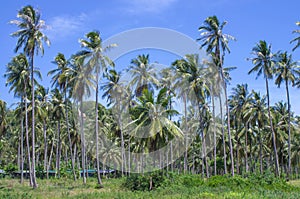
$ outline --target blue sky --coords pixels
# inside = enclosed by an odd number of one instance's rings
[[[231,51],[225,58],[225,66],[237,66],[236,70],[231,73],[232,81],[230,86],[234,86],[239,83],[249,83],[249,89],[258,90],[265,94],[264,82],[261,78],[255,80],[256,75],[246,75],[252,66],[251,62],[246,60],[251,54],[251,49],[260,39],[272,44],[273,51],[284,50],[291,52],[292,46],[289,42],[296,36],[291,33],[296,27],[295,22],[300,20],[299,14],[300,0],[275,1],[267,0],[156,0],[113,0],[109,1],[99,0],[75,0],[71,1],[61,0],[44,1],[38,0],[27,1],[13,0],[7,2],[0,8],[1,14],[0,24],[1,28],[0,35],[1,50],[0,63],[1,67],[0,88],[0,99],[5,100],[10,104],[17,101],[5,86],[4,74],[6,65],[15,55],[13,51],[17,40],[9,35],[18,29],[14,26],[7,23],[11,20],[16,18],[17,11],[22,7],[29,4],[40,10],[42,14],[42,18],[49,27],[45,32],[49,37],[52,43],[50,47],[45,47],[45,56],[36,58],[36,65],[42,71],[43,77],[42,85],[49,86],[50,79],[46,73],[55,67],[51,62],[58,52],[64,53],[67,57],[81,49],[77,39],[83,38],[86,33],[93,30],[99,30],[104,40],[118,33],[135,28],[152,27],[168,28],[182,33],[194,39],[199,37],[198,28],[208,16],[216,15],[221,20],[229,21],[223,32],[236,36],[237,41],[229,44]],[[285,100],[285,92],[284,88],[279,89],[271,82],[271,102]],[[293,111],[300,115],[299,89],[291,89],[291,98]],[[149,58],[153,61],[167,61],[155,54]],[[294,60],[300,60],[300,48],[293,53]]]

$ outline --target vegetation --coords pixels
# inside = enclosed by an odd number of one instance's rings
[[[7,64],[4,76],[7,80],[6,84],[20,102],[11,108],[7,108],[7,103],[0,100],[0,168],[13,177],[20,173],[20,185],[13,179],[7,178],[0,181],[0,198],[58,197],[73,198],[131,198],[135,197],[196,198],[300,198],[299,181],[285,182],[299,177],[300,117],[294,114],[290,99],[289,86],[300,86],[300,68],[289,53],[282,51],[275,53],[266,41],[261,40],[252,49],[252,58],[253,68],[249,70],[249,74],[255,73],[265,79],[266,96],[248,88],[248,84],[237,84],[231,92],[226,89],[230,81],[230,71],[235,68],[225,68],[224,63],[225,55],[230,52],[229,43],[234,37],[224,33],[224,28],[227,22],[220,22],[216,16],[208,17],[199,28],[200,34],[199,42],[209,56],[209,60],[201,61],[198,55],[186,55],[183,59],[174,60],[169,67],[159,72],[151,63],[149,54],[139,55],[131,60],[126,70],[132,77],[131,81],[127,84],[122,81],[124,71],[117,71],[112,60],[106,56],[106,51],[117,47],[116,45],[102,46],[102,39],[99,31],[93,31],[86,34],[84,39],[80,39],[81,48],[68,58],[62,53],[58,53],[53,62],[58,67],[48,72],[52,79],[52,88],[45,88],[40,84],[41,74],[34,64],[34,58],[39,53],[44,54],[43,43],[51,44],[42,32],[45,22],[40,19],[40,13],[31,6],[25,6],[17,13],[18,20],[10,21],[20,29],[11,34],[18,39],[14,52],[20,52]],[[277,86],[285,85],[286,98],[271,105],[269,87],[273,77]],[[293,50],[299,48],[299,36],[290,42],[298,42]],[[99,102],[99,96],[108,101],[105,105]],[[34,190],[22,185],[29,179],[29,184]],[[179,100],[183,107],[182,112],[175,102]],[[111,176],[102,182],[101,174]],[[78,181],[79,177],[84,181],[82,186]],[[89,174],[94,171],[96,179]],[[158,171],[148,173],[158,168],[163,168]],[[184,149],[184,153],[180,154],[180,149]],[[49,179],[54,172],[54,179]]]

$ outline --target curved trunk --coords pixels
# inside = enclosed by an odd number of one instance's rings
[[[74,179],[75,182],[76,180],[75,163],[74,155],[72,149],[72,144],[70,132],[69,125],[68,111],[68,107],[66,90],[65,88],[64,94],[65,100],[66,116],[66,120],[67,132],[68,136],[69,146],[71,161],[72,170]],[[66,83],[66,89],[68,85],[68,84],[67,80]]]
[[[47,169],[47,158],[48,160],[47,156],[47,152],[48,148],[47,150],[48,146],[47,141],[46,126],[46,122],[44,118],[43,123],[43,129],[44,145],[44,171],[48,170]]]
[[[25,101],[25,125],[26,143],[27,147],[28,163],[29,172],[30,182],[30,186],[33,186],[32,175],[31,158],[30,150],[29,137],[28,120],[28,115],[27,102],[26,85],[25,83],[25,89],[24,87],[25,92],[24,92],[25,94],[24,99],[25,97],[24,103]]]
[[[60,178],[60,161],[61,157],[60,159],[61,153],[61,145],[60,130],[60,120],[58,120],[57,127],[57,138],[58,136],[57,140],[56,155],[56,177]]]
[[[225,133],[223,120],[223,116],[222,101],[220,93],[219,95],[220,111],[221,123],[222,139],[223,146],[224,164],[224,174],[227,174],[227,159],[226,148]]]
[[[33,50],[31,53],[31,82],[32,98],[32,102],[31,100],[32,106],[32,182],[33,188],[37,188],[36,174],[35,165],[35,104],[34,81],[34,50],[35,48],[33,46]]]
[[[291,109],[289,93],[288,83],[287,79],[285,80],[286,86],[286,92],[288,104],[288,163],[287,178],[289,179],[290,174],[291,170],[291,135],[290,128],[291,124],[290,120],[291,116],[291,112],[290,108]]]
[[[99,134],[98,136],[99,132],[98,115],[98,84],[99,84],[98,71],[96,73],[96,93],[95,112],[95,125],[96,147],[96,158],[97,174],[97,180],[99,185],[102,185],[101,177],[100,173],[99,156],[99,142],[98,144]]]
[[[214,129],[213,136],[213,146],[214,162],[214,175],[217,175],[217,166],[216,162],[217,164],[216,157],[217,157],[216,154],[216,129],[215,114],[215,105],[214,98],[214,94],[213,92],[212,99],[212,103],[213,113],[213,117],[212,115]]]
[[[24,145],[24,129],[23,125],[25,124],[23,124],[24,120],[22,113],[21,116],[22,114],[21,119],[21,141],[20,145],[21,145],[20,149],[21,163],[20,168],[21,176],[20,183],[23,183],[23,178],[24,174],[23,176],[24,164],[24,147],[23,149]],[[24,110],[22,109],[23,107],[22,108],[23,101],[22,103],[23,98],[22,96],[21,101],[21,110]]]
[[[227,130],[229,142],[230,153],[231,165],[231,173],[233,177],[234,175],[234,162],[233,151],[231,135],[230,128],[230,115],[228,101],[227,91],[227,87],[224,77],[223,71],[222,69],[222,73],[224,88],[226,104],[227,120]]]
[[[84,126],[83,109],[83,99],[81,99],[80,102],[80,122],[81,138],[81,145],[82,149],[81,147],[82,164],[82,171],[83,179],[83,183],[86,184],[86,171],[85,167],[86,169],[85,160],[85,143]]]
[[[273,148],[274,152],[275,160],[275,175],[278,176],[279,176],[279,166],[277,150],[276,143],[276,139],[274,130],[273,125],[271,114],[270,107],[269,90],[268,84],[268,80],[266,77],[266,83],[267,97],[268,113],[269,119],[272,135]]]

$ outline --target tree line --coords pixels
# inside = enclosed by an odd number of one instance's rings
[[[45,25],[38,10],[29,5],[20,9],[16,19],[11,21],[19,29],[10,35],[17,38],[15,50],[17,54],[6,66],[6,85],[20,101],[12,108],[8,108],[6,102],[0,100],[0,166],[5,167],[11,164],[16,165],[21,174],[20,182],[23,183],[24,170],[29,170],[29,182],[33,189],[37,187],[37,168],[49,175],[49,170],[55,170],[55,177],[60,178],[64,170],[69,170],[76,181],[80,176],[85,184],[88,176],[87,169],[96,169],[98,184],[102,185],[100,171],[111,168],[117,170],[123,175],[130,175],[130,170],[135,169],[141,172],[152,166],[185,173],[201,174],[205,177],[230,173],[231,175],[270,170],[277,176],[285,175],[289,178],[298,173],[299,161],[299,116],[295,115],[291,109],[289,86],[300,86],[300,71],[297,63],[287,51],[273,52],[270,44],[262,40],[253,47],[251,60],[253,67],[248,73],[255,73],[258,77],[263,76],[266,88],[266,95],[249,89],[247,84],[238,84],[228,93],[227,86],[230,82],[230,72],[234,67],[224,67],[225,53],[230,53],[229,42],[237,40],[232,36],[222,32],[227,22],[220,22],[216,16],[208,17],[199,28],[200,36],[197,40],[210,57],[203,62],[197,54],[186,55],[183,59],[174,60],[169,67],[159,71],[150,63],[150,54],[142,54],[132,59],[126,71],[131,75],[129,84],[124,84],[122,71],[118,71],[113,61],[106,55],[106,51],[117,48],[116,43],[103,47],[99,31],[88,32],[80,41],[81,48],[68,58],[62,53],[58,53],[52,62],[57,67],[47,73],[51,78],[51,88],[45,88],[40,84],[41,73],[34,65],[35,57],[44,53],[44,44],[50,45],[50,41],[42,31]],[[275,84],[279,87],[283,84],[286,91],[286,98],[272,105],[270,101],[269,86],[271,78],[275,78]],[[139,154],[151,153],[167,146],[165,154],[159,153],[157,159],[147,160],[140,156],[131,156],[132,152]],[[186,149],[181,157],[173,161],[180,147]],[[290,42],[296,44],[293,51],[300,47],[300,36]],[[176,106],[176,100],[180,100],[183,111]],[[171,144],[174,139],[180,140],[181,145]],[[106,104],[99,103],[99,96],[106,100]],[[292,33],[299,34],[300,30],[296,30]]]

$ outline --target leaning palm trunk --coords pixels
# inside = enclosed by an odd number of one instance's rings
[[[227,86],[224,78],[223,69],[222,71],[222,76],[224,88],[225,97],[226,103],[225,101],[227,116],[227,129],[229,144],[230,151],[231,167],[231,173],[233,177],[234,175],[234,162],[233,151],[231,135],[230,128],[230,115],[228,101],[227,90]]]
[[[75,164],[74,157],[72,149],[72,144],[70,132],[69,125],[68,108],[67,97],[66,90],[64,92],[66,113],[66,122],[68,138],[69,144],[69,148],[71,160],[72,171],[73,173],[74,181],[76,181],[76,179]],[[66,87],[67,89],[68,84],[67,80],[66,83]]]
[[[47,159],[48,159],[47,155],[48,147],[46,128],[46,122],[44,118],[43,124],[43,128],[44,144],[44,171],[48,170],[47,169]]]
[[[98,184],[101,185],[102,185],[101,177],[100,173],[99,156],[99,142],[98,144],[99,134],[98,136],[99,132],[97,131],[99,131],[98,114],[98,96],[99,88],[98,90],[99,79],[98,75],[99,77],[98,71],[96,71],[96,94],[95,111],[95,122],[96,144],[96,158],[97,172],[97,176]]]
[[[214,93],[212,93],[212,104],[213,116],[212,114],[213,124],[214,129],[213,136],[213,148],[214,164],[214,175],[217,175],[217,165],[216,156],[217,158],[216,151],[216,128],[215,113],[215,106],[214,97]]]
[[[32,101],[31,100],[32,106],[32,182],[33,188],[37,188],[36,174],[35,167],[35,104],[34,81],[34,50],[30,53],[31,65],[31,79]],[[31,49],[35,49],[34,47]]]
[[[289,81],[285,80],[286,86],[286,92],[288,104],[288,162],[287,177],[289,180],[291,169],[291,134],[290,130],[291,124],[291,115],[290,110],[291,108],[290,103],[289,90],[288,86],[288,82]]]
[[[30,147],[29,142],[29,138],[28,121],[28,116],[27,112],[28,114],[27,103],[27,96],[26,93],[24,97],[25,105],[25,125],[26,137],[26,141],[28,157],[28,162],[29,172],[30,182],[30,186],[33,186],[32,173],[31,160]],[[26,84],[25,86],[25,94],[26,92]]]
[[[85,143],[84,126],[83,109],[83,99],[81,99],[80,102],[80,122],[81,138],[81,149],[82,163],[82,167],[83,183],[86,184],[86,177],[85,173],[86,171],[85,167],[86,169],[85,160]]]
[[[227,159],[226,148],[225,133],[223,119],[223,115],[222,102],[221,95],[219,95],[220,111],[221,122],[222,138],[223,149],[224,167],[224,174],[227,174]]]
[[[279,166],[277,150],[276,143],[276,139],[274,130],[272,120],[270,108],[269,90],[268,84],[268,80],[266,77],[266,81],[267,97],[268,113],[270,125],[271,130],[272,134],[272,138],[273,146],[275,161],[275,175],[278,176],[279,176]]]
[[[57,140],[56,155],[56,177],[59,178],[60,178],[60,164],[61,148],[60,127],[60,120],[59,118],[57,125],[57,138],[58,136]]]
[[[24,129],[23,124],[24,126],[23,122],[24,122],[23,114],[20,115],[22,115],[21,118],[21,144],[20,142],[21,148],[20,146],[21,166],[20,164],[21,176],[20,182],[22,185],[23,181],[23,178],[24,174],[23,176],[24,164],[24,147],[23,149],[24,145]],[[22,109],[23,107],[22,108],[23,101],[22,103],[23,96],[21,99],[21,110],[24,110]]]

